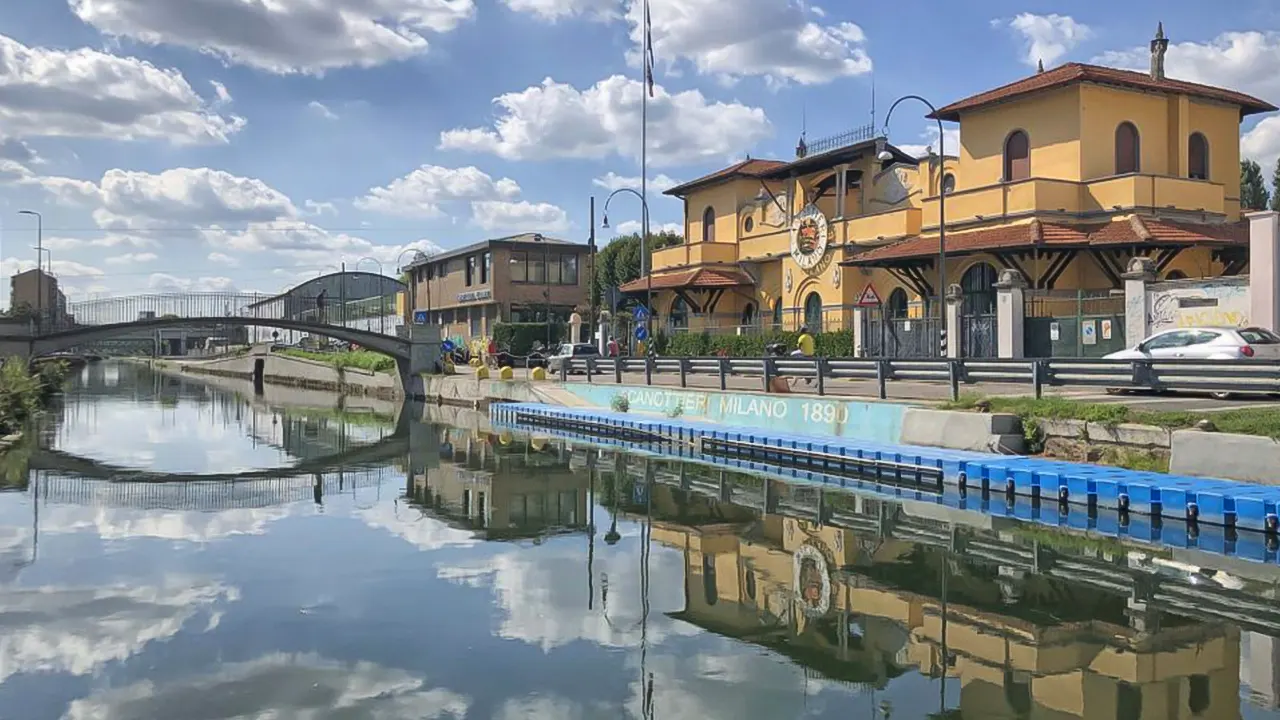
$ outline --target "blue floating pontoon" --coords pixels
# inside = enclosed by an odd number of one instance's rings
[[[779,472],[822,472],[823,467],[846,458],[879,463],[891,473],[930,470],[942,478],[941,496],[955,495],[970,507],[998,514],[1030,514],[1032,503],[1016,503],[1016,497],[1034,498],[1037,509],[1043,503],[1086,506],[1091,517],[1108,510],[1124,521],[1131,513],[1151,516],[1144,530],[1130,523],[1130,533],[1159,537],[1163,519],[1275,533],[1280,527],[1276,509],[1280,501],[1280,487],[1132,470],[1030,457],[892,444],[792,433],[777,429],[744,428],[693,420],[622,413],[607,410],[560,407],[534,403],[493,404],[489,412],[494,423],[509,427],[553,429],[596,440],[612,440],[624,446],[662,446],[664,454],[705,457],[703,439],[711,439],[754,448],[749,456],[739,453],[725,458],[741,463],[787,468]],[[898,492],[921,492],[900,487]]]

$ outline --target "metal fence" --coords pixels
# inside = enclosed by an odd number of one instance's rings
[[[628,358],[564,358],[555,369],[562,381],[572,374],[583,374],[588,382],[624,383],[624,375],[643,374],[646,385],[652,385],[655,375],[678,378],[679,387],[688,387],[691,376],[717,377],[719,390],[727,390],[729,377],[757,378],[763,391],[774,391],[776,380],[806,379],[805,390],[827,395],[829,380],[851,380],[876,381],[880,399],[887,398],[887,385],[894,380],[932,381],[949,384],[953,401],[959,398],[962,386],[978,382],[1024,384],[1036,398],[1042,397],[1045,387],[1088,386],[1125,391],[1179,391],[1280,394],[1280,360],[1108,360],[1088,358],[1016,359],[886,359],[769,357],[757,358],[684,357]]]
[[[1099,357],[1128,347],[1125,332],[1125,299],[1123,293],[1116,293],[1109,290],[1035,290],[1026,292],[1024,303],[1024,353],[1032,357]]]

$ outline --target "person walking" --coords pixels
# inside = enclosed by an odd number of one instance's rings
[[[320,324],[325,324],[325,310],[327,295],[326,289],[322,289],[316,297],[317,322]]]

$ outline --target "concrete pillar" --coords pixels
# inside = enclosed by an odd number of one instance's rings
[[[569,342],[574,343],[578,343],[585,342],[585,338],[582,331],[583,325],[583,320],[580,314],[575,312],[570,315],[569,322],[570,327]]]
[[[601,355],[607,355],[607,346],[610,336],[611,314],[607,311],[601,311],[598,322],[598,333],[597,348]]]
[[[1147,296],[1147,284],[1154,281],[1156,277],[1155,267],[1151,258],[1135,257],[1129,263],[1123,276],[1125,295],[1125,320],[1126,342],[1130,347],[1135,346],[1147,336],[1149,310]]]
[[[406,400],[425,399],[425,390],[422,375],[434,372],[441,358],[440,346],[441,342],[439,329],[432,326],[414,326],[408,326],[409,356],[407,360],[397,358],[397,366],[401,389]]]
[[[944,313],[944,340],[946,348],[945,357],[950,358],[961,358],[961,329],[963,306],[963,292],[961,286],[957,284],[951,284],[946,289]]]
[[[865,322],[866,318],[866,308],[857,305],[853,310],[852,326],[853,336],[853,351],[856,358],[865,356],[866,340],[865,336],[866,332]]]
[[[1015,270],[1007,269],[1001,272],[995,287],[997,291],[996,313],[998,358],[1024,358],[1024,296],[1027,283],[1021,272]]]
[[[1252,325],[1274,330],[1280,327],[1280,214],[1275,211],[1261,211],[1246,214],[1250,228],[1249,267],[1250,321]]]

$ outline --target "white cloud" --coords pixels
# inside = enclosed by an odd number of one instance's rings
[[[540,232],[555,233],[568,231],[570,224],[567,214],[561,207],[548,203],[533,203],[526,201],[477,201],[472,203],[473,222],[482,229],[492,232]]]
[[[29,47],[0,34],[0,119],[0,125],[7,137],[95,137],[130,140],[142,138],[164,139],[179,144],[202,143],[224,143],[246,123],[242,118],[217,114],[194,90],[179,71],[162,69],[136,58],[120,57],[86,48],[71,50]]]
[[[621,17],[621,3],[617,0],[501,0],[505,5],[513,11],[533,14],[543,21],[554,22],[573,17],[583,16],[601,20],[616,19]]]
[[[519,197],[521,187],[511,178],[494,179],[474,166],[451,168],[425,164],[405,175],[396,179],[386,186],[371,188],[365,196],[355,200],[354,205],[359,209],[409,217],[438,217],[444,214],[440,204],[453,201],[510,200]]]
[[[1268,117],[1263,119],[1250,131],[1244,134],[1241,139],[1241,155],[1245,158],[1254,160],[1262,166],[1264,177],[1270,182],[1273,171],[1280,156],[1280,117]]]
[[[100,277],[105,274],[101,269],[78,262],[54,259],[51,263],[47,261],[45,264],[55,276],[61,277],[82,278]],[[36,268],[36,264],[34,260],[7,258],[0,265],[0,273],[10,276]]]
[[[308,103],[308,109],[325,119],[330,120],[337,120],[338,116],[329,108],[326,105],[314,100]]]
[[[220,252],[212,252],[207,256],[207,260],[214,263],[235,267],[239,266],[240,262],[238,259]]]
[[[631,220],[616,224],[614,231],[617,236],[623,235],[636,234],[640,233],[642,226],[640,221]],[[668,232],[683,235],[684,229],[682,225],[677,223],[665,223],[650,227],[650,235],[664,232]]]
[[[660,64],[668,60],[683,59],[692,62],[699,73],[733,79],[748,76],[760,76],[775,85],[791,82],[807,85],[826,83],[844,77],[863,75],[872,71],[872,62],[865,49],[866,37],[859,25],[846,21],[827,25],[814,22],[802,0],[741,0],[735,4],[714,0],[650,0],[654,54]],[[631,39],[637,48],[641,47],[644,26],[641,2],[632,0],[627,13]]]
[[[1171,43],[1166,58],[1166,73],[1169,77],[1221,87],[1248,93],[1275,104],[1280,98],[1280,74],[1275,71],[1280,65],[1280,32],[1266,32],[1251,31],[1222,33],[1209,42],[1189,42]],[[1093,61],[1101,64],[1145,72],[1149,70],[1149,49],[1144,46],[1121,51],[1106,52]]]
[[[621,176],[611,171],[600,177],[594,178],[592,182],[597,186],[613,191],[624,188],[639,190],[641,186],[641,178],[637,176]],[[658,192],[662,192],[678,185],[678,181],[664,174],[660,174],[655,177],[648,178],[648,188]]]
[[[319,202],[308,199],[304,201],[304,206],[308,214],[319,216],[327,214],[336,215],[338,212],[336,205],[330,202]]]
[[[929,124],[919,136],[927,141],[922,144],[911,143],[896,145],[902,152],[918,158],[927,156],[931,148],[935,154],[939,149],[939,134],[936,124]],[[961,137],[959,127],[944,127],[944,136],[945,146],[941,149],[949,156],[955,157],[959,156],[961,147]]]
[[[290,718],[296,720],[317,720],[330,717],[417,718],[424,720],[461,720],[468,715],[469,698],[442,688],[429,688],[423,680],[405,671],[365,662],[341,663],[310,654],[273,654],[249,662],[223,663],[212,673],[168,681],[159,685],[149,680],[118,688],[101,689],[71,703],[64,720],[120,720],[137,717],[189,717],[192,707],[217,708],[216,713],[225,718]],[[245,692],[246,688],[270,688],[270,692]]]
[[[522,91],[504,94],[493,101],[502,111],[492,127],[462,128],[442,132],[440,148],[491,153],[508,160],[536,160],[554,158],[602,159],[614,154],[639,157],[639,107],[645,88],[641,82],[615,74],[582,91],[549,78]],[[696,89],[673,94],[659,87],[649,105],[649,159],[656,165],[694,164],[710,160],[719,161],[738,155],[772,135],[772,127],[763,110],[736,103],[711,102]]]
[[[1025,51],[1021,59],[1027,65],[1035,67],[1042,61],[1047,67],[1055,64],[1081,43],[1093,37],[1093,30],[1088,26],[1078,22],[1071,17],[1057,14],[1039,15],[1024,12],[1007,21],[1001,20],[992,21],[994,25],[1008,27],[1021,35]]]
[[[306,222],[251,223],[242,230],[211,228],[200,231],[206,241],[220,254],[232,256],[239,253],[272,252],[292,260],[298,265],[315,268],[331,267],[336,271],[344,262],[351,266],[364,257],[371,257],[382,263],[385,269],[392,268],[402,253],[413,250],[434,254],[441,252],[440,246],[431,241],[423,239],[400,245],[379,245],[366,239],[339,232],[331,232],[321,227]]]
[[[174,578],[162,587],[44,588],[8,588],[0,597],[0,682],[18,673],[59,672],[80,676],[90,675],[109,662],[126,660],[151,642],[175,636],[188,621],[203,611],[211,612],[217,603],[238,600],[239,592],[219,584]]]
[[[211,293],[235,293],[239,291],[234,281],[227,277],[210,277],[180,278],[166,273],[154,273],[149,276],[147,286],[149,290],[164,293],[206,292]]]
[[[106,258],[105,262],[110,265],[119,265],[140,264],[153,262],[159,258],[155,253],[146,252],[144,253],[128,253],[121,255]]]
[[[127,37],[151,45],[169,44],[194,49],[236,63],[275,73],[322,73],[326,70],[345,67],[370,67],[423,54],[428,48],[426,33],[447,33],[476,14],[474,0],[273,0],[269,2],[209,2],[205,0],[68,0],[75,15],[107,36]]]
[[[215,104],[219,106],[230,104],[233,100],[226,86],[222,83],[211,79],[210,84],[214,88],[215,96]]]

